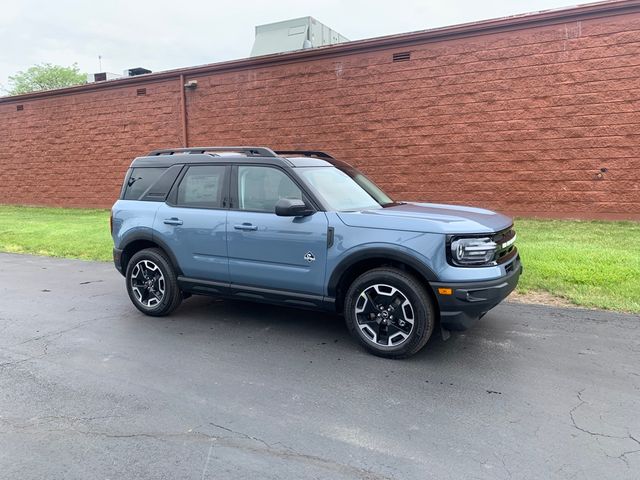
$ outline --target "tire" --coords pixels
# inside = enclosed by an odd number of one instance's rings
[[[367,350],[376,355],[388,358],[408,358],[424,347],[433,332],[436,316],[432,299],[423,286],[415,277],[399,269],[388,267],[382,267],[370,270],[359,276],[351,285],[347,292],[344,304],[344,313],[347,326],[350,332]]]
[[[133,255],[127,266],[126,275],[126,281],[127,291],[134,306],[143,313],[150,316],[164,316],[169,314],[179,306],[182,300],[183,296],[178,286],[176,272],[170,261],[162,250],[155,248],[141,250]]]

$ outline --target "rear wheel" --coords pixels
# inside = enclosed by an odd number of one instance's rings
[[[435,320],[435,314],[432,300],[422,284],[414,277],[399,269],[386,267],[369,270],[357,278],[350,287],[345,298],[345,318],[349,331],[363,346],[376,355],[391,358],[406,358],[418,352],[427,342],[433,331]]]
[[[183,297],[178,285],[175,270],[168,258],[160,249],[145,249],[135,253],[127,265],[126,280],[128,294],[135,307],[145,314],[152,316],[161,316],[168,315],[180,305]]]

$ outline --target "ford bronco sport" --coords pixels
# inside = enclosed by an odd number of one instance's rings
[[[350,333],[372,353],[387,357],[407,357],[421,350],[437,325],[444,331],[466,329],[506,297],[516,287],[521,271],[511,218],[483,209],[459,206],[394,201],[354,167],[318,151],[274,151],[264,147],[205,147],[182,149],[159,150],[135,159],[127,172],[120,198],[112,208],[113,255],[116,268],[125,276],[128,294],[135,307],[149,316],[169,315],[188,295],[197,294],[252,300],[343,313]]]

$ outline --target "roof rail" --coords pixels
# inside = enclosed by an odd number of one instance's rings
[[[198,154],[202,154],[210,152],[216,153],[223,152],[236,152],[243,153],[247,156],[276,157],[276,153],[272,150],[266,147],[244,146],[216,146],[212,147],[194,147],[184,148],[162,149],[152,151],[147,155],[149,156],[172,155],[177,153]]]
[[[334,159],[331,155],[321,151],[301,150],[278,150],[274,152],[279,155],[290,155],[295,154],[304,156],[309,157],[317,157],[321,158]]]

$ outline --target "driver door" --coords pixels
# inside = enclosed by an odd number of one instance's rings
[[[234,165],[232,175],[233,206],[227,213],[227,235],[230,279],[232,286],[246,286],[269,290],[278,290],[320,295],[324,295],[324,281],[327,247],[327,233],[328,221],[324,212],[318,211],[306,217],[280,217],[275,214],[275,205],[280,198],[304,198],[303,191],[284,170],[273,165]]]

